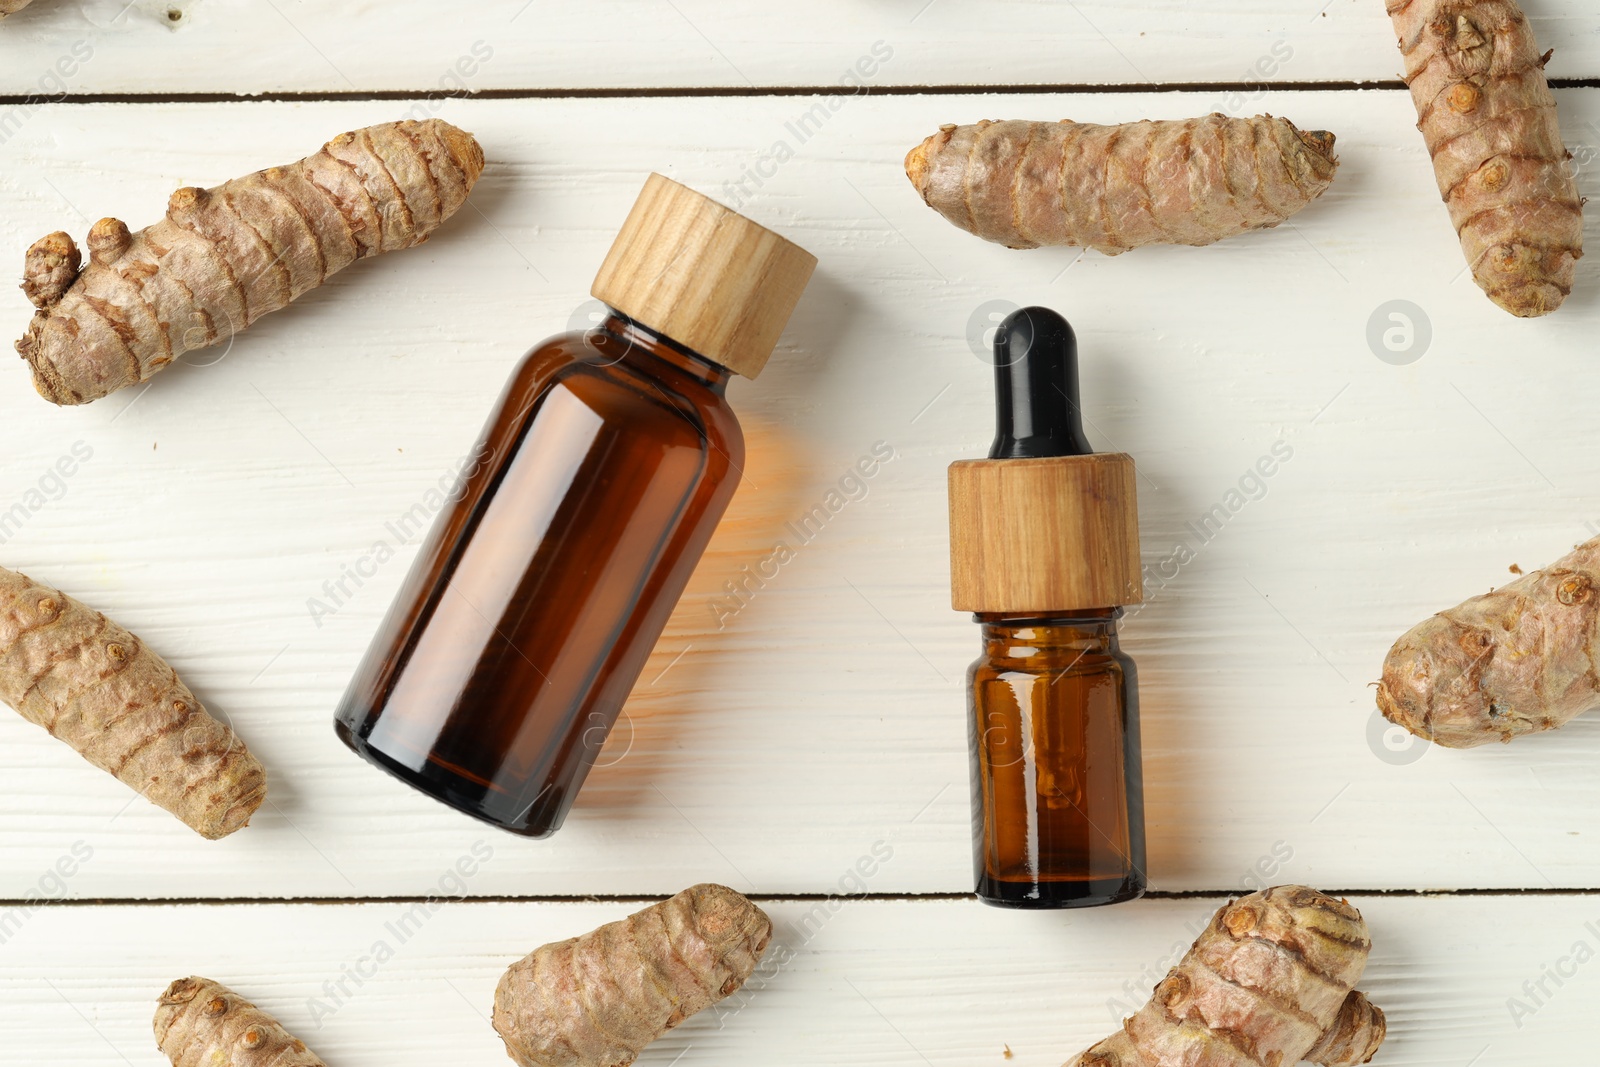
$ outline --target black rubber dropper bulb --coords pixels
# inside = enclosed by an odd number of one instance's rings
[[[988,459],[1013,459],[1087,455],[1094,451],[1083,433],[1079,395],[1076,337],[1070,325],[1060,314],[1043,307],[1027,307],[1012,313],[1002,323],[995,334],[994,355],[997,432]]]

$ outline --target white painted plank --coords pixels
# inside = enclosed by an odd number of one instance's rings
[[[486,1018],[503,968],[539,944],[566,938],[632,911],[638,904],[445,904],[429,917],[400,904],[367,905],[56,908],[39,911],[0,951],[0,1036],[14,1061],[74,1067],[157,1062],[150,1030],[155,1000],[170,980],[197,973],[220,980],[274,1013],[331,1064],[352,1067],[504,1062],[502,1045]],[[665,1037],[640,1058],[641,1067],[673,1064],[852,1064],[1053,1067],[1114,1029],[1121,1015],[1137,1005],[1218,906],[1215,900],[1142,902],[1088,913],[1008,914],[970,902],[836,902],[766,904],[777,927],[767,966],[743,991]],[[1361,986],[1388,1015],[1390,1035],[1376,1062],[1388,1067],[1510,1067],[1533,1062],[1588,1063],[1600,932],[1595,896],[1576,897],[1352,898],[1371,926],[1374,950]],[[1571,956],[1579,942],[1587,946],[1586,963]],[[1512,1016],[1512,997],[1529,1009]],[[1543,974],[1560,967],[1559,985]]]
[[[882,68],[861,67],[874,85],[1147,84],[1369,81],[1398,78],[1402,65],[1380,0],[1230,0],[1224,3],[1019,0],[817,0],[813,3],[729,5],[706,0],[495,0],[453,8],[446,18],[433,5],[235,0],[37,0],[27,11],[7,20],[0,35],[0,93],[62,92],[48,73],[79,45],[61,80],[70,92],[446,91],[472,89],[822,86],[837,84],[879,45]],[[1526,0],[1543,46],[1557,50],[1551,73],[1559,78],[1600,76],[1600,25],[1585,0]]]
[[[991,97],[871,98],[851,102],[753,194],[745,210],[820,254],[820,274],[765,376],[732,389],[751,444],[748,479],[568,827],[547,843],[504,838],[473,894],[667,893],[703,876],[766,893],[827,891],[873,841],[895,848],[875,891],[963,891],[969,888],[963,669],[977,651],[974,627],[948,609],[943,474],[950,460],[982,454],[991,430],[988,372],[965,340],[975,310],[994,299],[1053,304],[1078,325],[1093,441],[1139,458],[1146,562],[1156,567],[1186,538],[1198,553],[1125,628],[1142,671],[1152,878],[1160,889],[1236,888],[1274,848],[1293,851],[1280,876],[1342,888],[1600,886],[1600,808],[1592,785],[1600,717],[1503,749],[1436,753],[1396,766],[1369,747],[1372,682],[1390,641],[1417,619],[1562,552],[1600,520],[1589,416],[1600,396],[1591,353],[1600,307],[1594,260],[1582,264],[1579,293],[1561,314],[1535,324],[1504,317],[1466,281],[1402,93],[1288,93],[1263,102],[1274,112],[1339,131],[1345,168],[1333,191],[1289,227],[1206,249],[1146,249],[1114,260],[985,246],[921,206],[898,169],[903,151],[939,124],[995,114]],[[20,896],[77,840],[96,851],[72,885],[86,897],[309,896],[422,892],[484,830],[362,765],[332,737],[330,713],[402,575],[409,546],[317,626],[307,610],[465,450],[519,352],[569,322],[649,167],[723,196],[805,104],[792,99],[451,102],[445,113],[482,137],[492,165],[470,208],[423,249],[363,265],[242,337],[221,362],[170,369],[144,391],[61,412],[33,398],[20,360],[0,365],[0,508],[21,500],[78,440],[95,455],[0,548],[0,560],[75,591],[147,637],[234,723],[272,771],[273,803],[247,832],[205,844],[20,720],[0,716],[0,896]],[[37,114],[7,150],[19,164],[0,174],[0,232],[16,267],[33,237],[105,214],[148,223],[178,182],[207,183],[305,152],[336,131],[393,116],[400,104],[246,104],[52,107]],[[881,439],[898,457],[720,631],[713,598]],[[1427,309],[1433,345],[1408,367],[1380,362],[1365,339],[1374,310],[1400,297]],[[1186,531],[1280,440],[1294,456],[1208,544]],[[1203,97],[1095,95],[1072,102],[1085,120],[1184,115],[1205,105]],[[1600,119],[1600,93],[1562,96],[1570,123]],[[1015,117],[1056,114],[1059,97],[1004,100]],[[28,311],[16,295],[0,311],[0,334],[18,335]]]

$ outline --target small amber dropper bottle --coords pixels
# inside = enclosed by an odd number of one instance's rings
[[[754,379],[766,362],[816,265],[811,254],[731,210],[659,175],[652,175],[599,272],[591,293],[611,310],[599,327],[546,340],[523,357],[486,426],[458,495],[443,509],[335,716],[338,736],[363,758],[438,800],[515,833],[542,838],[559,828],[738,484],[743,464],[743,437],[724,392],[734,372]]]
[[[974,613],[982,628],[983,653],[968,671],[976,891],[987,904],[1021,908],[1088,907],[1133,899],[1146,890],[1141,766],[1135,664],[1118,649],[1117,623],[1122,607],[1142,600],[1134,464],[1129,455],[1094,453],[1083,434],[1078,398],[1076,339],[1065,319],[1037,306],[1015,312],[1001,324],[994,343],[998,434],[987,459],[956,462],[949,470],[953,607]]]

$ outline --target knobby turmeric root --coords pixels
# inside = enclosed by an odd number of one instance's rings
[[[1123,1029],[1075,1057],[1066,1067],[1193,1067],[1212,1064],[1245,1067],[1278,1067],[1307,1059],[1332,1067],[1353,1067],[1371,1059],[1386,1034],[1383,1014],[1352,988],[1364,969],[1370,945],[1365,922],[1352,906],[1304,886],[1281,886],[1245,896],[1222,907],[1182,961],[1155,987],[1151,1001],[1123,1023]]]
[[[542,947],[508,969],[496,990],[493,1022],[513,1060],[524,1067],[627,1067],[645,1047],[682,1021],[737,991],[753,972],[770,940],[772,925],[763,911],[733,889],[704,883],[580,937]]]
[[[1385,717],[1416,735],[1451,748],[1466,748],[1556,728],[1600,702],[1599,659],[1600,615],[1600,537],[1582,544],[1554,564],[1427,619],[1402,636],[1387,654],[1376,702]]]
[[[1106,126],[1071,122],[987,121],[965,126],[947,125],[908,154],[905,172],[925,202],[954,224],[985,239],[1018,248],[1058,245],[1089,247],[1109,255],[1152,244],[1208,245],[1227,237],[1280,224],[1319,197],[1330,186],[1338,166],[1331,132],[1302,132],[1287,120],[1265,116],[1243,119],[1214,114],[1203,118]]]
[[[326,1067],[322,1060],[283,1028],[276,1019],[216,981],[198,977],[175,980],[161,997],[152,1024],[158,1047],[177,1067]]]
[[[1383,1012],[1369,1001],[1361,991],[1352,990],[1343,1003],[1335,1020],[1306,1055],[1304,1060],[1325,1067],[1357,1067],[1370,1061],[1386,1037],[1386,1018]]]
[[[39,310],[16,348],[32,367],[36,389],[47,399],[61,405],[86,403],[146,379],[184,353],[224,341],[268,313],[280,309],[358,259],[419,244],[462,206],[485,165],[481,148],[472,136],[440,120],[392,122],[340,135],[311,157],[232,180],[212,189],[181,188],[171,196],[166,218],[135,234],[119,219],[102,219],[89,230],[89,266],[81,268],[80,252],[70,236],[59,231],[42,238],[27,252],[23,290]]]
[[[0,567],[0,700],[75,749],[80,755],[182,820],[206,839],[220,839],[243,827],[266,798],[266,773],[229,727],[210,716],[169,666],[135,636],[74,599]]]
[[[1556,104],[1543,70],[1550,54],[1541,55],[1526,18],[1513,0],[1386,0],[1405,58],[1405,75],[1419,114],[1419,124],[1435,164],[1436,176],[1477,284],[1501,307],[1519,317],[1541,316],[1557,309],[1571,292],[1575,261],[1582,256],[1582,202],[1559,129]]]

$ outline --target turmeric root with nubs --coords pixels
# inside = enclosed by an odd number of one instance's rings
[[[1243,120],[1216,114],[1197,119],[1104,126],[1072,122],[987,121],[965,126],[947,125],[908,154],[905,172],[925,202],[954,224],[985,239],[1016,248],[1062,245],[1093,248],[1109,256],[1151,244],[1209,245],[1224,238],[1280,224],[1306,207],[1330,186],[1338,166],[1331,132],[1302,132],[1286,120],[1265,115]]]
[[[219,983],[198,976],[174,981],[160,998],[153,1025],[158,1047],[176,1067],[325,1067],[325,1063],[270,1015]]]
[[[1308,1062],[1325,1067],[1357,1067],[1370,1061],[1386,1037],[1386,1018],[1383,1012],[1369,1001],[1361,991],[1352,990],[1343,1003],[1335,1019],[1304,1058]]]
[[[645,1047],[683,1021],[737,991],[753,972],[771,938],[772,926],[765,912],[740,894],[721,885],[703,884],[580,937],[542,947],[508,969],[496,990],[493,1021],[512,1059],[523,1067],[627,1067]]]
[[[0,700],[72,747],[89,762],[111,774],[209,839],[220,839],[243,827],[266,798],[266,773],[230,728],[211,716],[166,663],[135,636],[73,598],[0,567]]]
[[[1556,728],[1600,702],[1600,592],[1600,537],[1584,543],[1552,565],[1427,619],[1401,637],[1387,655],[1376,699],[1383,716],[1418,736],[1450,748],[1466,748]]]
[[[1370,1061],[1387,1033],[1384,1015],[1353,988],[1363,972],[1371,945],[1366,926],[1356,908],[1304,886],[1280,886],[1243,897],[1220,908],[1180,963],[1155,987],[1151,1000],[1125,1022],[1121,1030],[1075,1057],[1066,1067],[1194,1067],[1214,1064],[1235,1067],[1279,1067],[1306,1059],[1331,1067],[1352,1067]]]
[[[1576,260],[1582,257],[1582,202],[1559,128],[1556,106],[1544,70],[1550,54],[1541,54],[1528,20],[1513,0],[1386,0],[1405,59],[1405,72],[1439,184],[1477,284],[1501,307],[1519,317],[1541,316],[1557,309],[1571,292]]]
[[[74,240],[61,231],[42,238],[27,253],[23,289],[38,310],[17,349],[32,367],[35,387],[47,400],[64,405],[86,403],[146,379],[185,353],[226,340],[267,314],[282,308],[356,260],[419,244],[462,206],[485,165],[482,151],[474,137],[438,119],[386,123],[338,136],[309,158],[226,182],[214,189],[182,188],[172,194],[165,219],[135,234],[119,219],[100,219],[88,233],[90,261],[85,268]]]

